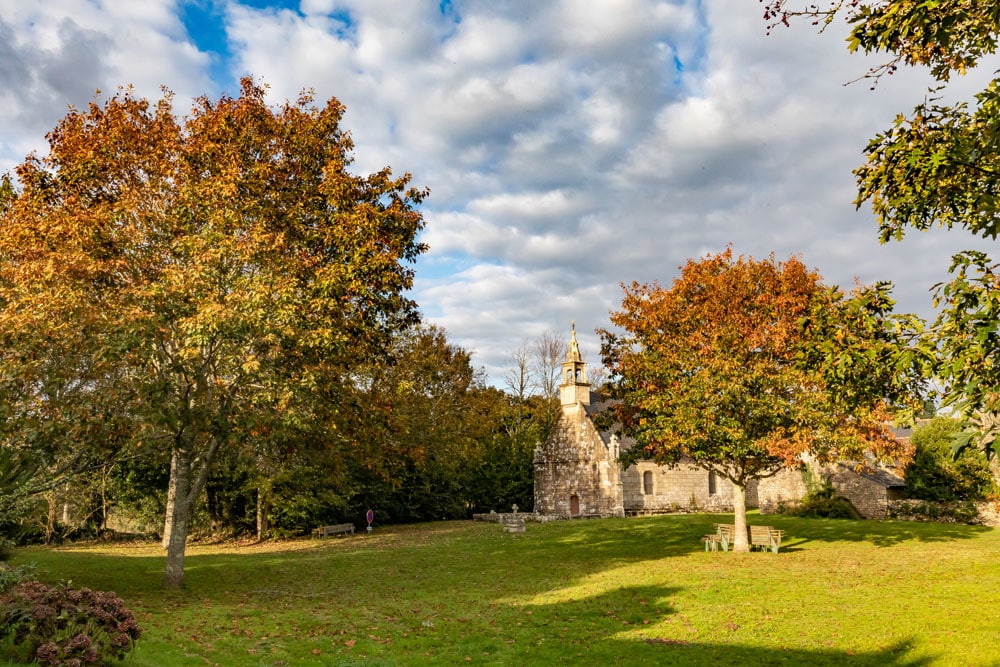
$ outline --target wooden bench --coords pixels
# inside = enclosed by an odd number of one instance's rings
[[[706,551],[717,551],[723,545],[720,537],[717,532],[716,534],[709,534],[704,536],[701,541],[704,543]]]
[[[777,554],[780,547],[780,542],[784,531],[778,530],[768,526],[749,526],[750,549],[758,548],[764,550],[769,550]]]
[[[769,550],[777,554],[784,531],[775,529],[769,526],[748,526],[748,537],[749,547],[752,551],[756,548]],[[716,530],[715,535],[707,535],[702,538],[706,550],[717,550],[728,551],[735,541],[735,524],[715,524]]]
[[[355,533],[355,527],[353,523],[346,523],[342,524],[322,526],[313,530],[313,534],[323,538],[332,535],[351,533]]]
[[[771,540],[771,548],[774,553],[778,553],[780,547],[781,541],[784,531],[778,529],[770,528]]]
[[[720,546],[723,551],[728,551],[735,540],[735,524],[715,524]]]

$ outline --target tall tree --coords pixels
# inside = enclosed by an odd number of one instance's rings
[[[818,275],[795,258],[783,262],[736,257],[729,251],[697,261],[688,261],[669,290],[656,284],[626,286],[621,310],[612,314],[611,322],[625,333],[602,332],[602,354],[612,375],[610,386],[625,433],[634,436],[640,446],[626,453],[626,462],[647,456],[669,466],[685,459],[733,482],[737,551],[747,551],[745,493],[748,483],[774,474],[784,467],[799,465],[806,451],[824,459],[859,456],[870,449],[887,458],[900,452],[900,446],[886,426],[889,407],[882,397],[890,396],[905,404],[910,384],[893,372],[870,377],[851,368],[857,362],[873,368],[887,361],[884,354],[893,350],[894,337],[881,301],[856,322],[843,315],[848,311],[838,291],[824,288]],[[828,344],[831,324],[841,339]]]
[[[334,396],[355,363],[378,354],[394,332],[417,321],[415,306],[404,294],[412,282],[411,263],[424,248],[415,238],[423,222],[415,207],[426,193],[409,187],[409,175],[395,179],[388,168],[366,177],[351,173],[353,143],[340,127],[343,108],[335,99],[318,108],[308,94],[274,109],[265,102],[265,89],[245,78],[238,98],[199,99],[187,118],[175,116],[170,92],[153,105],[125,88],[104,103],[70,112],[49,135],[49,155],[29,157],[16,171],[21,190],[0,219],[0,376],[7,383],[36,388],[40,379],[60,390],[75,389],[73,405],[96,412],[106,403],[133,422],[135,443],[169,450],[171,465],[165,534],[167,538],[166,586],[181,586],[190,515],[221,449],[242,445],[265,429],[290,428],[315,419],[318,396]],[[22,391],[20,422],[30,423],[30,401],[49,401]],[[73,363],[59,364],[60,355],[72,355]],[[25,370],[24,360],[39,360]]]
[[[858,185],[857,207],[870,203],[875,214],[881,241],[900,240],[908,230],[925,230],[935,226],[963,228],[972,235],[995,240],[1000,232],[1000,80],[995,74],[973,103],[942,104],[943,91],[956,73],[962,75],[996,52],[1000,30],[1000,4],[994,0],[901,0],[869,2],[846,0],[816,4],[786,0],[771,0],[766,3],[765,18],[773,26],[804,16],[828,30],[840,16],[846,20],[849,50],[886,55],[886,61],[868,73],[875,79],[902,66],[926,66],[939,85],[911,113],[897,115],[891,127],[873,138],[865,149],[866,162],[855,171]],[[967,251],[954,256],[950,270],[953,278],[936,286],[935,305],[941,307],[937,320],[922,343],[930,372],[943,383],[944,403],[959,407],[966,417],[1000,412],[999,392],[1000,344],[997,295],[998,265],[983,252]],[[997,444],[996,433],[991,431],[977,441],[989,453]]]

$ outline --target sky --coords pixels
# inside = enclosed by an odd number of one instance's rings
[[[591,364],[600,363],[597,328],[610,327],[609,314],[620,306],[623,282],[671,284],[685,261],[726,249],[757,258],[798,256],[832,285],[892,281],[898,310],[932,318],[931,287],[946,278],[951,254],[966,248],[993,248],[959,230],[908,234],[903,241],[880,245],[871,211],[854,207],[854,170],[869,139],[924,99],[931,81],[923,71],[903,70],[877,85],[854,81],[879,61],[847,53],[844,26],[835,24],[821,34],[806,23],[767,33],[759,0],[7,0],[0,0],[0,173],[11,170],[32,151],[46,153],[45,135],[72,106],[102,100],[123,84],[153,100],[170,88],[181,113],[196,96],[237,95],[239,78],[248,75],[269,86],[269,101],[278,104],[310,88],[320,102],[336,96],[347,108],[342,125],[355,140],[355,171],[366,174],[388,166],[431,192],[422,209],[429,251],[418,260],[413,292],[426,321],[443,327],[499,387],[513,350],[550,330],[567,336],[574,320],[582,353]],[[1000,64],[993,60],[950,86],[945,99],[967,99]]]

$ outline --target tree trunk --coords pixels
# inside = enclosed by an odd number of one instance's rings
[[[259,486],[257,490],[257,541],[263,541],[269,528],[269,522],[268,518],[269,512],[269,508],[268,495],[263,487]]]
[[[46,518],[45,533],[45,543],[49,544],[55,531],[57,501],[54,490],[45,494],[48,510]]]
[[[170,541],[172,528],[174,522],[173,513],[177,498],[176,482],[177,478],[177,452],[176,449],[172,452],[167,494],[164,528],[161,543],[163,549],[168,549]]]
[[[210,469],[221,443],[221,439],[213,439],[200,458],[196,460],[191,450],[186,445],[173,449],[171,463],[171,477],[173,492],[173,503],[168,505],[166,512],[168,518],[165,524],[165,536],[169,535],[167,542],[167,558],[164,579],[164,588],[175,589],[183,586],[185,549],[192,511],[197,499],[205,487]],[[193,475],[196,462],[198,467],[198,476]]]
[[[734,484],[733,493],[734,521],[734,534],[733,552],[744,553],[749,553],[749,547],[747,531],[746,508],[746,490],[745,485],[741,486]]]
[[[99,534],[103,534],[107,531],[108,515],[109,513],[107,491],[107,484],[110,467],[104,466],[101,473],[101,501],[99,529]]]
[[[164,577],[164,587],[170,589],[180,588],[183,584],[185,549],[192,505],[189,501],[191,482],[191,453],[185,450],[175,449],[171,458],[171,468],[163,543],[167,551],[166,567]]]

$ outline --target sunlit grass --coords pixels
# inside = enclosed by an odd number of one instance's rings
[[[1000,602],[1000,533],[991,529],[927,524],[831,521],[751,516],[751,523],[771,523],[787,531],[782,553],[704,553],[699,539],[720,517],[707,514],[530,524],[525,535],[504,534],[498,525],[458,522],[382,528],[370,535],[247,546],[193,545],[188,549],[186,590],[167,593],[160,588],[164,558],[156,545],[100,546],[19,551],[14,562],[36,562],[43,581],[73,580],[75,584],[117,591],[136,613],[146,632],[127,664],[142,665],[474,664],[753,664],[988,665],[1000,663],[1000,621],[994,612]]]

